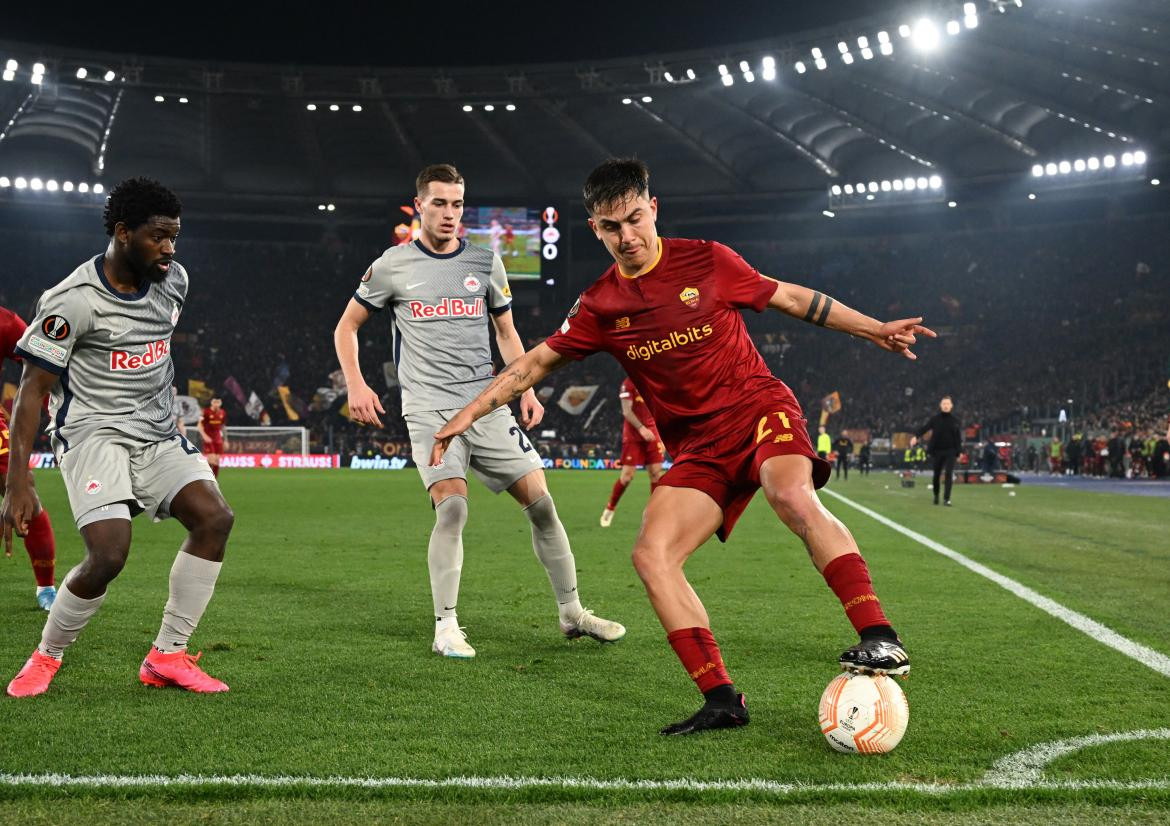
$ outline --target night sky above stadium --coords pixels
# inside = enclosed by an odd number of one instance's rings
[[[5,9],[2,36],[8,40],[134,54],[249,62],[273,62],[332,65],[432,66],[509,64],[628,57],[653,52],[696,49],[785,35],[890,9],[892,4],[875,0],[835,0],[831,3],[779,2],[572,3],[548,0],[544,3],[524,2],[427,3],[419,2],[248,3],[157,4],[121,3],[110,6],[74,6],[67,15],[47,17],[37,4],[13,4]]]

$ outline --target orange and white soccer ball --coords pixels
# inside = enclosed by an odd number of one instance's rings
[[[909,715],[908,703],[904,694],[892,677],[842,673],[831,681],[821,697],[819,707],[819,719],[821,730],[832,748],[843,753],[877,754],[889,752],[898,745],[906,731]]]

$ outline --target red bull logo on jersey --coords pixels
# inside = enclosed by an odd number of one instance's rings
[[[682,330],[672,331],[667,338],[648,340],[638,345],[630,345],[625,354],[631,360],[649,360],[658,354],[692,344],[712,335],[714,331],[712,325],[706,324],[701,327],[692,327]]]
[[[478,297],[472,300],[467,300],[459,298],[445,298],[436,303],[430,303],[422,301],[410,301],[408,304],[412,319],[419,319],[475,318],[485,315],[485,303],[484,298]]]
[[[110,371],[136,370],[150,367],[169,356],[169,340],[160,340],[147,344],[143,353],[131,353],[127,351],[117,350],[112,351],[110,355]]]

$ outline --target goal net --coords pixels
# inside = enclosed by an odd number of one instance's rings
[[[227,443],[224,452],[229,454],[248,453],[276,453],[309,455],[309,433],[306,427],[246,427],[229,425],[224,428],[224,433]],[[196,439],[199,434],[195,432]]]

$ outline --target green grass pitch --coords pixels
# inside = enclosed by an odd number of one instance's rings
[[[158,627],[180,526],[136,521],[130,561],[95,619],[69,651],[48,695],[25,702],[0,697],[0,822],[285,822],[328,819],[338,822],[840,822],[866,813],[907,822],[1163,822],[1170,817],[1170,739],[1143,739],[1074,749],[1042,767],[1045,784],[1012,789],[979,785],[996,760],[1046,742],[1167,727],[1170,679],[1066,625],[996,585],[827,495],[822,500],[851,527],[869,563],[879,596],[910,650],[915,669],[903,685],[911,704],[911,725],[901,745],[887,757],[850,757],[831,752],[817,728],[816,703],[854,633],[804,551],[757,496],[727,545],[710,542],[688,564],[688,575],[706,605],[731,674],[748,698],[753,723],[741,730],[665,740],[656,731],[696,709],[699,697],[668,646],[628,558],[648,489],[640,473],[608,530],[596,524],[615,473],[556,471],[549,482],[575,550],[584,604],[628,626],[627,638],[611,646],[560,637],[549,584],[530,547],[527,524],[514,502],[472,484],[459,617],[479,655],[473,661],[448,661],[430,653],[432,621],[425,556],[432,515],[415,472],[283,471],[224,471],[221,484],[238,517],[217,592],[192,643],[209,672],[231,684],[228,695],[200,696],[139,686],[136,670]],[[953,509],[933,507],[926,489],[901,489],[891,474],[831,483],[831,488],[1157,651],[1170,654],[1170,558],[1166,500],[1029,487],[958,486]],[[34,607],[32,574],[20,543],[0,565],[0,677],[10,680],[38,641],[44,615]],[[292,777],[291,785],[55,786],[13,783],[18,774],[135,777],[157,775]],[[59,475],[41,471],[38,488],[55,521],[59,578],[82,557]],[[506,786],[504,778],[591,778],[609,785]],[[319,785],[321,778],[411,778],[415,786]],[[460,782],[425,787],[417,780],[493,778],[487,789]],[[636,781],[679,781],[640,789]]]

